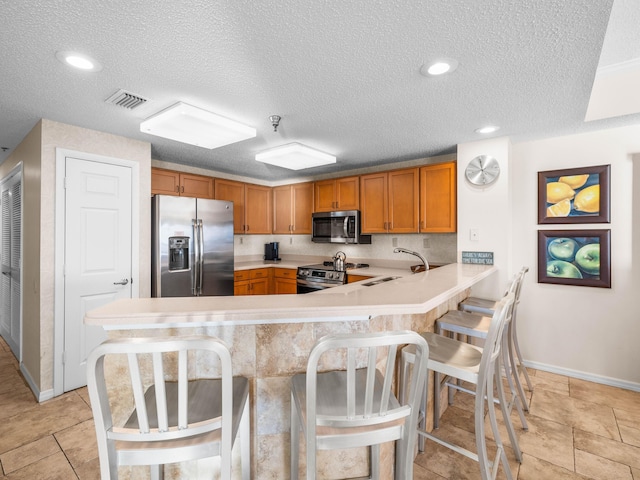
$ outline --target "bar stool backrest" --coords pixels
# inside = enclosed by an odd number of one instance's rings
[[[193,438],[193,445],[186,447],[181,443],[181,449],[199,448],[197,439],[208,433],[218,430],[221,436],[219,453],[211,451],[210,456],[218,454],[230,459],[233,440],[232,430],[233,386],[231,359],[228,348],[221,340],[210,337],[199,336],[175,338],[126,338],[107,341],[97,347],[88,357],[88,386],[96,427],[102,478],[114,478],[113,470],[117,470],[116,441],[136,442],[136,449],[153,448],[160,442]],[[125,356],[127,360],[117,363],[117,389],[121,391],[128,387],[132,393],[135,411],[127,421],[115,424],[108,394],[113,393],[114,387],[109,387],[105,374],[105,357],[112,357],[117,362],[116,356]],[[189,375],[194,376],[196,356],[209,355],[218,362],[220,378],[190,381]],[[166,463],[171,463],[171,450],[166,448]],[[127,364],[129,372],[128,379],[124,373]]]

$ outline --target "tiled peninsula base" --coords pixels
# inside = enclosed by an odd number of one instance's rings
[[[111,338],[127,336],[176,335],[204,334],[222,338],[231,348],[234,375],[249,377],[251,389],[252,478],[263,480],[271,479],[278,480],[290,478],[290,379],[293,374],[305,371],[308,356],[316,340],[329,333],[403,330],[407,329],[419,332],[433,331],[435,320],[448,311],[457,309],[458,303],[469,296],[469,290],[465,290],[425,314],[397,315],[384,315],[361,321],[343,321],[327,319],[323,321],[302,321],[298,323],[276,323],[271,321],[256,325],[197,327],[167,329],[113,330],[109,332]],[[319,479],[332,479],[368,476],[368,449],[354,449],[342,451],[320,452],[318,461]],[[206,461],[202,463],[166,467],[166,479],[201,478],[211,478],[212,462]],[[392,479],[394,452],[393,443],[382,447],[382,479]],[[148,469],[136,467],[130,471],[121,468],[122,478],[141,479],[146,477]],[[300,478],[305,478],[304,442],[301,442],[300,469]],[[128,416],[131,407],[119,403],[116,416]],[[107,364],[107,375],[116,373],[120,366]],[[234,478],[239,478],[239,464],[235,461]],[[206,371],[206,365],[197,365],[197,370]],[[431,378],[429,385],[432,394],[433,383]],[[431,420],[432,414],[428,413],[427,418]],[[430,410],[434,402],[429,402]]]

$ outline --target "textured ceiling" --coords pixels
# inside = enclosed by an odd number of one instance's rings
[[[0,34],[0,147],[10,148],[0,159],[6,158],[41,117],[52,120],[152,142],[152,158],[274,182],[454,152],[457,144],[483,138],[473,130],[488,123],[502,126],[498,134],[511,136],[515,141],[564,134],[640,122],[639,114],[585,123],[584,118],[601,53],[613,0],[474,1],[342,0],[307,1],[293,0],[204,0],[185,2],[170,0],[92,0],[83,2],[23,0],[1,3],[3,23]],[[178,101],[193,104],[258,128],[258,137],[212,151],[140,133],[139,121]],[[337,155],[338,165],[293,171],[254,162],[257,151],[295,141]],[[72,70],[58,61],[54,54],[61,49],[87,53],[104,66],[97,74]],[[458,70],[443,78],[426,78],[418,72],[423,63],[441,55],[459,60]],[[150,99],[135,111],[105,104],[104,100],[120,88]],[[612,46],[602,53],[616,63],[639,53]],[[278,132],[274,132],[268,117],[274,113],[283,117]],[[637,8],[639,0],[615,0],[627,8]]]

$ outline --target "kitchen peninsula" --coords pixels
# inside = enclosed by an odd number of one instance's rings
[[[110,331],[110,337],[162,335],[207,334],[223,339],[231,348],[234,374],[248,377],[251,381],[253,478],[289,478],[289,379],[293,374],[305,371],[308,355],[317,339],[329,333],[410,329],[417,331],[433,331],[434,321],[468,296],[471,287],[497,271],[495,266],[451,264],[430,271],[402,276],[393,280],[376,283],[381,277],[333,288],[327,291],[303,295],[177,298],[145,298],[120,300],[88,312],[85,317],[85,324],[98,325]],[[366,451],[346,451],[345,463],[356,467],[350,474],[363,476],[367,471]],[[320,452],[318,465],[327,472],[345,465]],[[340,472],[333,472],[328,478],[340,478]],[[383,468],[390,469],[392,462],[386,461]],[[128,412],[118,412],[125,416]]]

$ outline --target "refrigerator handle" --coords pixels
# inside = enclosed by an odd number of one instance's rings
[[[197,219],[192,219],[193,236],[194,260],[192,271],[192,295],[197,295],[198,289],[198,282],[200,266],[199,257],[200,259],[199,249],[200,245],[199,240]]]
[[[203,222],[200,218],[198,221],[198,226],[199,238],[198,237],[199,244],[199,249],[198,247],[199,254],[199,261],[198,259],[199,267],[198,292],[198,296],[202,294],[203,281],[204,261],[204,241]]]

